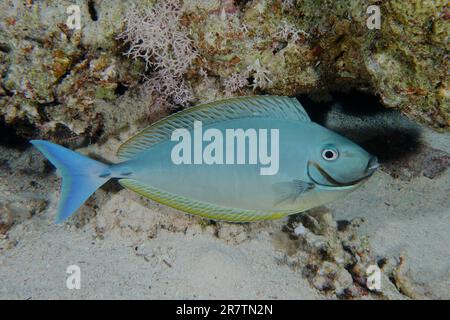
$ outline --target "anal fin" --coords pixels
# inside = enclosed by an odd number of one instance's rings
[[[160,190],[133,179],[120,179],[119,183],[123,186],[145,197],[153,200],[157,202],[188,213],[202,216],[210,219],[237,222],[246,222],[277,219],[297,212],[296,210],[282,210],[278,211],[260,210],[250,210],[226,207],[191,199]]]

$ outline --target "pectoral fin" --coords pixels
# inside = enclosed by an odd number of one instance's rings
[[[282,182],[274,184],[273,187],[275,194],[275,205],[278,205],[286,201],[290,203],[294,203],[298,197],[305,193],[314,188],[314,184],[306,182],[297,179],[290,182]]]

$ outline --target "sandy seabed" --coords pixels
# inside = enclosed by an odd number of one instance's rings
[[[349,297],[347,290],[337,294],[337,288],[328,288],[307,273],[302,259],[312,259],[303,250],[298,238],[289,233],[288,226],[295,218],[249,224],[213,223],[152,202],[114,184],[109,184],[95,193],[74,218],[61,225],[55,225],[53,221],[59,195],[59,179],[37,151],[31,148],[19,149],[0,147],[0,198],[2,223],[0,233],[0,299],[123,299],[331,299]],[[449,192],[450,181],[448,168],[434,175],[432,160],[448,166],[449,141],[448,134],[440,134],[421,127],[418,143],[425,146],[405,160],[388,159],[374,176],[358,190],[326,207],[335,222],[363,218],[354,236],[366,240],[373,256],[379,263],[387,265],[381,294],[374,294],[359,284],[360,291],[354,298],[370,299],[449,298],[450,237]],[[95,145],[80,151],[86,154],[99,154],[114,161],[113,154],[120,142],[120,138],[110,140],[101,146]],[[66,285],[67,267],[75,264],[81,269],[81,289],[69,290]],[[345,122],[336,114],[329,119],[331,128]],[[336,241],[329,234],[319,238],[326,242]],[[434,158],[428,157],[432,149],[439,155]],[[365,124],[352,119],[353,127]],[[353,272],[350,281],[358,282]],[[418,160],[428,159],[419,165]],[[306,232],[313,233],[307,226]]]

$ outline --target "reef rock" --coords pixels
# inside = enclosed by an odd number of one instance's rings
[[[323,97],[330,91],[360,90],[377,95],[385,106],[399,109],[412,118],[442,130],[449,128],[448,43],[449,7],[438,1],[394,1],[384,2],[369,0],[318,1],[308,0],[264,0],[242,1],[224,0],[206,1],[202,0],[166,1],[159,9],[171,11],[176,20],[169,27],[162,11],[160,22],[148,12],[159,1],[84,1],[79,3],[81,29],[71,29],[66,23],[71,14],[68,10],[73,1],[25,1],[5,0],[0,5],[0,121],[13,129],[17,135],[28,138],[51,138],[60,143],[79,145],[86,141],[94,142],[130,125],[146,119],[152,110],[177,104],[185,106],[230,96],[257,93],[285,95],[310,94]],[[156,45],[163,48],[167,42],[174,51],[141,51]],[[189,51],[189,59],[174,58],[179,48]],[[158,22],[158,28],[148,29],[144,21]],[[141,43],[140,39],[154,39],[157,43]],[[169,30],[165,39],[160,30]],[[376,24],[378,12],[380,25]]]

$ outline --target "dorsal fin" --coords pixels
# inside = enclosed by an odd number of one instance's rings
[[[297,99],[280,96],[253,96],[234,98],[208,103],[189,108],[162,119],[149,126],[120,146],[117,155],[122,160],[131,159],[137,154],[157,144],[169,139],[175,129],[181,128],[192,129],[195,120],[203,122],[204,126],[212,123],[246,117],[270,117],[276,119],[287,119],[308,122],[311,120]]]

